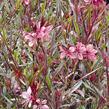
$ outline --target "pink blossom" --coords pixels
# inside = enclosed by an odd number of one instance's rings
[[[29,46],[32,47],[32,46],[37,44],[37,42],[36,33],[32,32],[28,33],[30,32],[23,32],[23,36],[24,36],[26,41],[28,41]]]
[[[80,42],[77,42],[76,48],[75,52],[74,52],[77,59],[82,60],[83,59],[83,55],[86,50],[85,45]]]
[[[65,57],[70,57],[68,58],[74,59],[75,58],[73,54],[71,54],[75,51],[75,47],[73,47],[73,46],[68,49],[66,48],[64,48],[61,46],[59,47],[61,52],[60,57],[62,59]]]
[[[69,46],[69,51],[71,54],[70,58],[72,59],[76,59],[76,56],[74,52],[75,52],[76,48],[77,47],[72,46],[70,48]]]
[[[24,0],[24,2],[27,6],[28,4],[29,6],[30,0]]]
[[[33,32],[23,32],[23,36],[24,36],[26,41],[28,41],[30,47],[33,47],[31,46],[36,45],[38,40],[42,42],[47,41],[50,39],[50,35],[49,35],[52,29],[52,28],[51,24],[50,26],[43,26],[45,25],[41,26],[41,22],[38,22],[36,26],[37,26],[35,31]]]
[[[46,26],[41,26],[41,22],[38,22],[37,25],[36,34],[37,32],[37,39],[39,39],[43,41],[44,40],[48,40],[50,38],[49,34],[52,29],[52,26],[48,26],[44,27]]]
[[[71,59],[77,59],[81,60],[85,59],[83,58],[88,59],[92,61],[96,59],[96,55],[97,51],[94,49],[92,44],[89,44],[86,46],[80,42],[77,42],[76,46],[72,46],[67,49],[67,48],[60,46],[60,52],[61,50],[60,58],[63,59],[65,57],[67,57]]]
[[[66,57],[69,53],[68,54],[68,50],[66,50],[61,46],[59,46],[60,52],[61,50],[60,58],[62,59]]]
[[[33,109],[49,109],[48,105],[45,104],[47,104],[47,100],[43,100],[37,99],[36,102],[37,105],[35,105],[34,104]]]
[[[32,91],[30,86],[27,90],[28,91],[22,92],[21,96],[24,100],[23,99],[22,104],[24,104],[25,107],[29,106],[28,107],[30,108],[32,104],[33,100]]]
[[[87,59],[92,60],[92,61],[96,59],[96,56],[97,50],[94,49],[92,44],[88,44],[86,47],[86,52],[85,50],[84,57]]]
[[[80,60],[84,59],[83,58],[83,54],[85,50],[86,50],[85,45],[79,42],[77,42],[77,44],[74,48],[74,46],[69,47],[68,49],[64,48],[61,46],[60,47],[61,54],[60,57],[62,60],[64,57],[68,57],[72,59],[76,59],[76,58]]]
[[[22,92],[21,97],[23,98],[22,103],[25,107],[30,107],[28,108],[32,107],[34,109],[49,109],[49,108],[47,104],[47,100],[42,100],[33,96],[33,93],[31,87],[28,87],[27,91]]]

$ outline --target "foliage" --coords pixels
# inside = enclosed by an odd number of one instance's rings
[[[109,67],[109,30],[108,26],[109,22],[109,9],[108,5],[102,0],[0,0],[0,65],[0,109],[109,109],[109,73],[108,71]]]

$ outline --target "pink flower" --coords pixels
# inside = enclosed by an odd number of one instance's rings
[[[61,59],[65,58],[68,54],[68,50],[66,50],[61,46],[59,46],[59,48],[61,52],[60,57]]]
[[[33,109],[49,109],[48,105],[45,104],[47,104],[47,100],[42,100],[42,101],[39,99],[36,100],[37,105],[35,105],[34,104]]]
[[[71,54],[70,58],[72,59],[76,59],[76,56],[74,52],[75,52],[76,48],[77,47],[72,46],[70,48],[69,46],[69,51]]]
[[[60,58],[63,59],[64,57],[68,57],[72,59],[77,59],[82,60],[83,58],[83,54],[86,49],[84,44],[83,44],[79,42],[78,41],[76,47],[72,46],[67,49],[68,48],[63,48],[61,45],[60,48],[61,53]]]
[[[28,4],[29,6],[30,0],[24,0],[24,2],[27,6]]]
[[[85,50],[84,57],[87,59],[92,60],[92,61],[96,59],[96,56],[97,50],[94,49],[92,44],[88,44],[86,47],[86,52]]]
[[[77,42],[76,48],[74,53],[77,59],[82,60],[83,59],[83,55],[86,50],[85,45],[80,42]]]
[[[37,25],[36,34],[37,32],[37,39],[39,39],[43,41],[44,40],[48,40],[50,38],[49,34],[52,29],[52,26],[48,26],[44,27],[46,26],[41,26],[41,22],[38,22]]]
[[[36,33],[32,32],[28,33],[29,32],[23,32],[23,36],[24,36],[26,41],[28,41],[29,46],[32,47],[32,46],[37,44],[37,42]]]
[[[44,41],[48,41],[50,39],[50,35],[49,35],[52,29],[52,28],[51,24],[50,26],[43,26],[45,25],[41,26],[41,22],[38,22],[36,26],[37,26],[35,31],[33,32],[23,32],[23,36],[25,37],[25,40],[29,42],[29,46],[32,47],[34,45],[36,45],[38,40],[42,42]]]
[[[32,104],[33,100],[32,91],[30,86],[27,90],[28,91],[22,92],[21,96],[24,100],[23,99],[22,105],[23,103],[26,108],[28,106],[30,108]]]
[[[64,48],[61,46],[59,47],[61,52],[60,57],[62,59],[65,57],[70,57],[68,58],[74,59],[75,58],[73,54],[71,54],[75,51],[75,47],[73,47],[73,46],[68,49],[66,48]]]
[[[59,47],[61,52],[60,58],[63,59],[65,57],[67,57],[71,59],[77,59],[81,60],[85,59],[83,58],[88,59],[92,61],[96,59],[96,55],[97,51],[94,49],[92,44],[89,44],[86,46],[80,42],[77,42],[76,46],[75,47],[73,46],[69,47],[68,49],[64,47],[61,46]]]

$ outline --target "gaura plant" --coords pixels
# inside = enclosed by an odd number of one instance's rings
[[[109,12],[108,0],[1,0],[0,3],[0,68],[0,109],[108,109],[109,107],[109,30],[108,26],[109,22]]]

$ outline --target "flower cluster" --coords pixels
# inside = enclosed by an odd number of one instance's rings
[[[80,42],[77,42],[76,46],[70,46],[67,50],[67,48],[61,46],[59,47],[61,52],[60,58],[63,59],[65,57],[67,57],[71,59],[80,59],[78,60],[88,59],[92,61],[94,61],[96,59],[96,55],[97,51],[94,49],[92,44],[89,44],[85,46],[85,45]]]
[[[33,104],[33,109],[49,109],[48,105],[46,105],[47,101],[48,100],[40,100],[39,98],[35,98],[33,94],[32,95],[32,91],[31,87],[28,87],[27,91],[22,92],[21,96],[23,99],[22,104],[26,107],[30,107],[28,108],[32,107]]]
[[[51,24],[50,26],[41,25],[41,22],[38,22],[36,25],[35,31],[31,32],[23,32],[23,37],[24,35],[25,40],[29,42],[29,46],[31,47],[37,44],[37,41],[42,41],[40,42],[46,41],[50,39],[50,35],[49,35],[52,29],[52,28]]]

